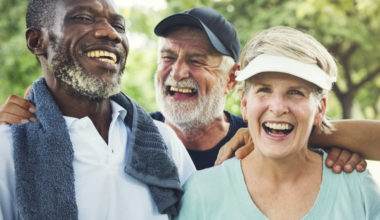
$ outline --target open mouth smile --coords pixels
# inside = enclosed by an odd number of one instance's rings
[[[118,61],[117,55],[114,53],[109,51],[103,50],[91,50],[86,53],[87,57],[96,59],[97,60],[107,63],[112,64],[116,64]]]
[[[191,97],[197,94],[197,90],[192,88],[183,88],[171,86],[166,86],[166,90],[167,94],[171,95],[169,96],[173,96],[177,93],[183,94],[188,96]]]
[[[294,126],[288,123],[276,123],[266,122],[262,124],[262,125],[267,134],[274,136],[285,136],[289,134],[294,128]]]

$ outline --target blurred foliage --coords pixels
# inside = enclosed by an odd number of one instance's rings
[[[23,96],[26,87],[41,75],[40,65],[38,63],[35,57],[27,50],[24,36],[25,28],[25,14],[27,1],[23,0],[0,0],[0,80],[0,102],[3,103],[9,94],[17,94]]]
[[[140,103],[149,111],[156,110],[154,87],[154,74],[156,66],[156,57],[157,53],[156,38],[153,33],[154,26],[165,16],[197,6],[210,6],[221,12],[237,29],[243,45],[258,32],[269,27],[277,25],[285,25],[300,29],[312,35],[322,42],[335,57],[339,65],[340,71],[338,82],[329,98],[329,110],[328,115],[332,118],[372,118],[380,119],[380,61],[380,52],[380,2],[376,0],[241,0],[237,1],[227,0],[167,0],[168,8],[161,11],[155,11],[149,8],[139,6],[121,10],[127,21],[128,35],[130,42],[130,51],[123,81],[123,91]],[[4,102],[9,93],[22,95],[27,86],[41,75],[39,64],[26,48],[24,39],[25,25],[24,17],[27,0],[0,0],[0,53],[2,58],[0,62],[0,103]],[[239,93],[233,93],[228,96],[226,109],[238,114],[240,113]]]
[[[335,57],[339,66],[339,73],[338,82],[334,87],[332,96],[329,101],[329,115],[333,118],[375,118],[380,119],[380,82],[380,55],[379,51],[380,47],[380,2],[376,0],[271,0],[241,0],[237,1],[227,0],[215,0],[211,1],[197,1],[193,4],[189,1],[185,1],[183,9],[202,5],[213,7],[219,11],[237,28],[242,46],[261,30],[277,25],[286,25],[302,30],[312,35],[320,41]],[[233,95],[229,97],[228,104],[227,108],[233,110],[238,109],[239,97]],[[178,1],[172,0],[167,0],[171,12],[176,11],[179,7]]]

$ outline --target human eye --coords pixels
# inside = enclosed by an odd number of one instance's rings
[[[115,23],[111,25],[116,29],[114,30],[116,30],[120,33],[125,33],[125,25],[120,23]]]
[[[294,89],[292,89],[288,91],[288,94],[292,95],[301,96],[305,96],[305,94],[300,90]]]
[[[162,56],[161,54],[161,59],[166,62],[170,62],[175,60],[175,57],[170,55],[164,54]]]
[[[77,14],[79,15],[75,15],[72,17],[72,21],[73,20],[76,22],[87,24],[90,24],[94,22],[94,21],[93,17],[87,14]]]
[[[257,93],[270,93],[271,91],[272,90],[268,87],[258,87],[256,90]]]
[[[198,67],[206,65],[205,62],[201,61],[203,60],[197,59],[189,59],[189,63],[194,66]]]
[[[120,16],[116,16],[116,17],[112,19],[111,24],[114,29],[120,33],[125,33],[126,28],[125,27],[125,22],[124,18]]]

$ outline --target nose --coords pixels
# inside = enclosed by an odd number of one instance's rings
[[[95,31],[94,32],[94,36],[97,38],[106,38],[115,42],[116,43],[120,43],[122,39],[118,32],[106,21],[101,21],[97,26]]]
[[[280,116],[289,113],[289,107],[285,97],[279,94],[273,94],[270,101],[269,106],[269,111],[275,115],[276,116]]]
[[[176,63],[173,63],[172,68],[170,74],[176,81],[179,81],[183,79],[189,78],[190,74],[190,70],[189,67],[183,59],[179,58],[174,62]]]

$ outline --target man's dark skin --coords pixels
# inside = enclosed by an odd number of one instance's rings
[[[72,0],[61,1],[57,6],[56,24],[52,27],[54,33],[61,33],[60,40],[67,49],[67,56],[76,61],[83,67],[87,74],[107,82],[114,80],[116,75],[122,73],[124,69],[129,47],[124,27],[124,18],[117,13],[116,7],[103,0],[98,1]],[[111,119],[111,107],[109,98],[101,99],[94,99],[80,93],[54,76],[51,66],[51,62],[55,52],[46,30],[28,29],[26,33],[27,43],[28,49],[40,59],[47,85],[59,107],[63,115],[79,118],[87,116],[91,119],[94,125],[104,140],[108,143],[108,132]],[[116,54],[118,59],[115,64],[104,62],[94,58],[90,58],[84,55],[87,51],[103,50],[112,52]]]

